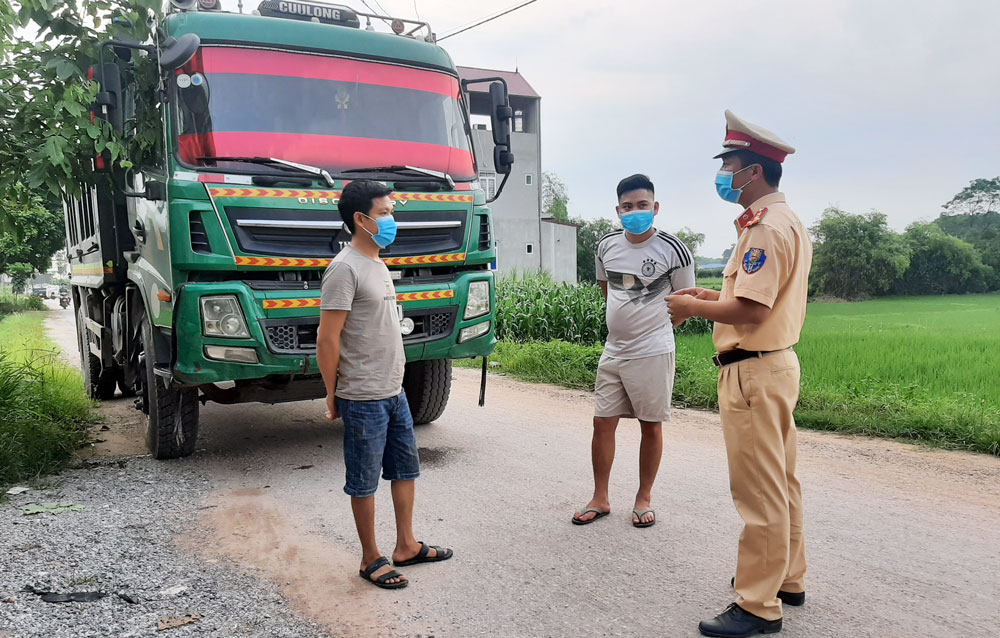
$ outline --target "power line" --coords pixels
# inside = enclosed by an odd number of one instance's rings
[[[364,5],[372,14],[379,15],[378,11],[371,7],[366,0],[360,0]],[[385,24],[390,25],[390,22],[384,18],[381,18]],[[382,15],[388,15],[383,8],[382,10]],[[375,1],[377,5],[377,0],[372,0]]]
[[[393,15],[388,11],[386,10],[379,0],[372,0],[378,8],[382,13],[384,15],[389,16]]]
[[[518,5],[512,7],[501,12],[458,29],[437,39],[438,42],[469,30],[520,9],[537,1],[538,0],[528,0]]]

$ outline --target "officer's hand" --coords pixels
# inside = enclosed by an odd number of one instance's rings
[[[719,291],[696,287],[679,290],[675,292],[675,295],[688,295],[699,299],[713,301],[717,301],[720,295]]]
[[[675,294],[666,297],[665,300],[668,305],[672,323],[675,327],[687,319],[695,316],[694,309],[696,305],[694,296],[685,294]]]
[[[327,395],[326,400],[327,410],[325,414],[326,418],[332,421],[337,419],[339,417],[339,413],[335,401],[335,397],[331,395]]]

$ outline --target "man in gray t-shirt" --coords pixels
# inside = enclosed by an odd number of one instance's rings
[[[416,541],[412,528],[414,481],[419,475],[419,460],[410,412],[402,386],[405,361],[395,289],[387,267],[379,257],[380,250],[393,242],[396,232],[390,189],[375,180],[356,180],[344,187],[338,204],[343,224],[352,235],[351,243],[338,254],[326,270],[322,281],[321,314],[317,344],[317,361],[327,388],[327,419],[342,418],[344,426],[345,492],[351,496],[351,505],[362,546],[360,577],[385,590],[406,587],[408,582],[379,551],[375,536],[375,495],[380,475],[390,482],[396,514],[397,542],[391,559],[396,567],[452,558],[453,551]]]
[[[596,374],[594,427],[592,454],[595,488],[593,497],[586,507],[574,514],[573,523],[583,526],[610,513],[608,488],[615,447],[615,432],[621,418],[638,418],[641,427],[640,462],[640,482],[632,515],[632,524],[638,528],[655,525],[655,513],[651,507],[651,492],[662,454],[662,422],[669,420],[675,365],[675,345],[670,317],[664,297],[675,291],[693,286],[695,282],[693,257],[684,244],[675,237],[655,228],[652,222],[659,208],[651,181],[644,175],[634,175],[621,180],[617,189],[619,203],[617,207],[624,229],[610,233],[599,241],[595,254],[596,274],[606,301],[607,342]]]
[[[341,334],[340,355],[336,397],[356,401],[375,401],[397,396],[401,393],[405,361],[395,289],[388,269],[381,259],[374,259],[347,245],[332,261],[324,274],[320,310],[348,311]]]

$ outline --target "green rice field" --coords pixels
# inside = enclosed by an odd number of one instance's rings
[[[810,303],[800,344],[796,348],[802,364],[802,394],[796,416],[801,425],[826,429],[910,438],[1000,454],[1000,295],[983,295],[891,298],[855,303]],[[711,335],[678,335],[679,348],[693,363],[712,354]],[[715,378],[709,369],[694,365],[686,381],[700,396],[708,392]]]
[[[1000,456],[1000,310],[1000,294],[982,295],[889,298],[855,303],[810,303],[800,344],[796,346],[802,365],[802,389],[795,420],[800,426],[850,433],[920,441],[949,448],[975,450]],[[544,338],[518,328],[509,330],[490,359],[500,366],[493,369],[527,381],[553,383],[581,389],[591,388],[602,345],[577,339],[573,330],[556,331]],[[717,409],[717,372],[709,360],[714,351],[711,334],[687,334],[677,333],[677,366],[674,405],[708,409]],[[554,309],[551,324],[563,313]]]

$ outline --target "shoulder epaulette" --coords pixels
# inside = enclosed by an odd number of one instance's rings
[[[768,209],[765,207],[754,213],[751,208],[746,209],[742,215],[738,219],[739,225],[743,228],[749,228],[759,223],[767,213]]]

